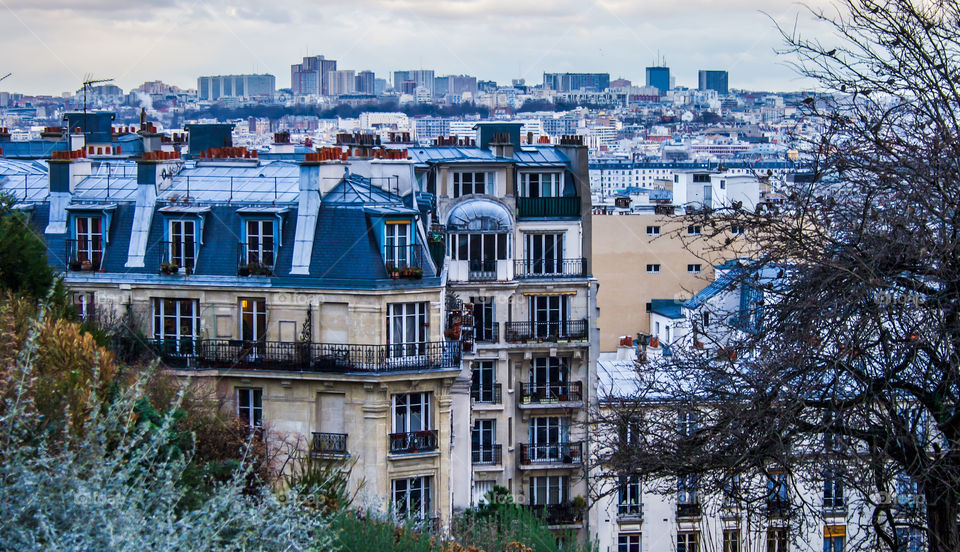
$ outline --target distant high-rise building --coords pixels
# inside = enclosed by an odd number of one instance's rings
[[[436,78],[434,92],[436,96],[453,95],[462,95],[467,92],[474,96],[477,94],[477,81],[476,77],[467,75],[449,75]]]
[[[334,96],[352,94],[356,92],[356,74],[354,70],[339,70],[329,72],[327,76],[329,83],[329,88],[328,95]]]
[[[584,91],[602,91],[610,87],[610,77],[608,73],[544,73],[543,82],[543,87],[557,92]]]
[[[383,78],[375,78],[374,85],[374,94],[378,96],[382,95],[386,90],[388,86],[387,80]]]
[[[376,94],[376,80],[375,75],[372,71],[366,70],[356,74],[355,91],[361,94]]]
[[[310,95],[330,95],[329,89],[328,74],[337,69],[336,60],[328,60],[321,56],[304,57],[302,63],[291,65],[291,85],[292,93],[297,96]]]
[[[721,94],[728,94],[728,72],[720,70],[700,70],[698,80],[699,84],[698,88],[702,91],[709,90],[713,90]]]
[[[664,94],[670,89],[670,71],[668,67],[658,66],[654,67],[646,67],[646,86],[651,86],[657,88],[662,96]]]
[[[202,76],[198,78],[198,99],[211,101],[223,98],[243,98],[266,97],[272,98],[276,93],[275,76],[268,74],[260,75],[236,75],[214,76]]]
[[[423,87],[428,89],[431,95],[435,95],[435,72],[432,70],[409,70],[405,71],[394,71],[394,88],[402,93],[410,93],[418,87]],[[403,83],[413,82],[412,86]],[[410,90],[409,92],[403,90],[406,88]]]

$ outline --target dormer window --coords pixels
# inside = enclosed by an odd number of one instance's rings
[[[384,258],[387,264],[399,268],[411,266],[411,225],[409,221],[386,221],[385,230],[385,238],[384,242],[385,246]]]
[[[247,264],[256,264],[272,268],[275,260],[275,220],[252,219],[246,221],[245,227],[246,235],[245,260]]]
[[[197,245],[196,221],[190,219],[169,221],[168,262],[178,267],[179,271],[188,273],[193,272],[197,253]]]
[[[520,197],[557,197],[561,195],[561,174],[558,172],[532,172],[530,173],[521,173],[521,178]]]
[[[77,216],[74,218],[75,224],[75,256],[72,262],[78,263],[81,270],[99,270],[102,260],[104,239],[101,216]]]

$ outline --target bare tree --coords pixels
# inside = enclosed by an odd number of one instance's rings
[[[729,326],[721,339],[699,327],[696,340],[706,346],[675,354],[671,361],[641,365],[638,389],[597,414],[601,438],[595,460],[607,475],[630,473],[658,482],[689,473],[700,478],[701,492],[734,495],[744,506],[771,515],[769,499],[782,469],[790,474],[791,485],[815,485],[820,478],[834,477],[863,508],[868,539],[847,545],[907,551],[909,528],[921,531],[931,551],[960,551],[958,528],[960,485],[960,98],[960,5],[954,1],[842,0],[833,12],[810,11],[831,29],[830,39],[811,40],[782,29],[786,48],[800,74],[819,85],[800,107],[822,125],[822,132],[804,145],[813,166],[812,177],[782,184],[782,203],[767,203],[750,212],[737,205],[686,215],[681,225],[699,224],[716,247],[730,247],[729,228],[742,225],[753,257],[729,277],[728,289],[748,287],[756,294],[747,311],[721,319]],[[703,412],[695,430],[680,433],[674,413],[687,409]],[[899,481],[901,494],[914,484],[921,500],[912,505],[888,499]],[[821,504],[793,504],[787,517],[802,524]],[[659,491],[677,492],[668,482]]]

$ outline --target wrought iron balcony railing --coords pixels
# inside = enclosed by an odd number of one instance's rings
[[[241,242],[238,246],[238,275],[243,276],[272,276],[274,272],[275,260],[275,252],[270,245],[268,248],[261,247],[255,248]]]
[[[183,338],[179,339],[154,339],[153,344],[154,353],[169,365],[179,367],[228,369],[232,368],[313,372],[384,372],[414,370],[454,369],[460,367],[461,350],[459,342],[446,341],[380,345],[316,343]]]
[[[68,239],[66,242],[66,268],[71,271],[97,271],[101,269],[103,254],[102,240],[82,239],[84,240]]]
[[[518,464],[523,465],[548,464],[560,464],[573,466],[582,465],[582,443],[577,442],[569,443],[543,444],[520,444],[518,452]]]
[[[497,281],[497,262],[494,258],[487,260],[469,260],[468,281]]]
[[[414,454],[424,452],[430,452],[438,449],[438,437],[437,430],[419,430],[411,432],[391,433],[389,436],[389,450],[390,454]]]
[[[685,518],[694,517],[700,517],[702,514],[702,507],[700,503],[677,503],[677,517]]]
[[[505,341],[512,342],[529,341],[533,340],[542,341],[575,340],[584,340],[588,336],[586,319],[579,320],[545,321],[529,321],[505,322]]]
[[[547,383],[543,384],[537,383],[520,383],[520,404],[549,404],[561,402],[582,402],[582,382],[578,381],[567,382]]]
[[[347,455],[347,434],[335,433],[312,432],[312,441],[311,454],[319,456],[343,456]]]
[[[500,465],[502,462],[502,444],[494,444],[489,446],[472,449],[472,463],[477,464]]]
[[[500,383],[496,383],[491,386],[471,387],[471,397],[474,402],[488,404],[502,404],[502,386]]]
[[[539,517],[548,525],[570,525],[582,522],[583,516],[583,510],[574,507],[570,504],[566,503],[562,504],[536,505],[525,506],[530,512]]]
[[[518,279],[582,278],[588,276],[587,259],[583,258],[575,259],[519,259],[515,261],[515,268],[514,275]]]
[[[426,268],[429,254],[422,245],[418,244],[403,246],[387,246],[384,251],[384,261],[386,270],[390,276],[408,269],[422,269]],[[402,278],[410,276],[401,274]]]
[[[634,519],[642,517],[642,503],[621,503],[617,505],[617,513],[619,518],[630,518]]]

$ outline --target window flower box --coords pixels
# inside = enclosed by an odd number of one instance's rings
[[[161,274],[166,275],[174,275],[179,273],[179,266],[175,263],[165,262],[161,263],[159,269]]]

